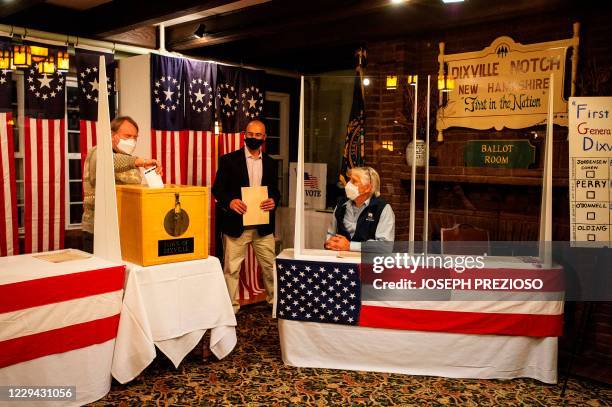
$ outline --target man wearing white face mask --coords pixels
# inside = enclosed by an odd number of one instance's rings
[[[163,169],[157,164],[156,160],[137,157],[130,155],[134,152],[138,136],[138,127],[135,121],[127,116],[121,116],[116,118],[111,122],[111,126],[115,179],[116,184],[140,184],[142,180],[138,167],[149,168],[157,165],[156,171],[161,174]],[[96,172],[96,146],[88,152],[84,165],[83,174],[84,210],[82,220],[82,236],[83,250],[92,253],[93,249]]]
[[[394,241],[395,233],[395,218],[392,208],[380,196],[380,178],[377,172],[371,167],[356,167],[349,170],[350,180],[345,187],[346,197],[340,198],[334,211],[334,215],[327,232],[326,249],[341,251],[361,251],[361,242],[370,241]]]

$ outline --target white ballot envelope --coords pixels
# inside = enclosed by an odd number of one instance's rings
[[[269,212],[261,209],[260,206],[261,202],[268,199],[268,193],[267,186],[262,186],[258,187],[241,187],[242,201],[247,205],[247,212],[243,216],[243,225],[248,226],[265,224],[269,224]]]
[[[152,166],[154,167],[149,168],[144,171],[144,176],[148,186],[151,188],[163,188],[164,184],[162,179],[160,175],[156,173],[156,166]]]

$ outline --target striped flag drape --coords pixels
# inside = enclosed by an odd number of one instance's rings
[[[65,119],[45,119],[26,117],[25,123],[25,252],[31,253],[61,249],[64,245],[65,205],[65,159],[66,155],[65,142]]]
[[[109,106],[111,106],[111,118],[113,117],[114,109],[114,95],[115,91],[114,68],[114,56],[111,54],[107,54],[86,50],[78,49],[75,56],[77,73],[79,110],[80,122],[80,142],[81,162],[83,167],[88,152],[97,144],[98,86],[98,73],[99,57],[104,55],[107,65],[107,85],[109,96]]]
[[[80,126],[80,141],[81,163],[82,169],[83,167],[88,153],[97,143],[97,121],[87,120],[81,119],[79,124]]]
[[[215,109],[214,100],[214,90],[216,86],[216,64],[188,59],[184,62],[185,118],[187,146],[186,151],[186,183],[191,185],[206,186],[211,188],[214,182],[217,168],[217,138],[214,132]],[[216,207],[214,198],[210,192],[209,211],[209,253],[214,254],[216,249],[215,230],[215,213]]]
[[[39,73],[38,64],[34,63],[25,73],[25,94],[24,143],[25,175],[24,179],[25,199],[24,227],[25,231],[25,249],[27,253],[60,249],[64,247],[66,154],[65,137],[65,76],[61,73],[47,74]]]
[[[17,204],[16,201],[16,180],[14,150],[13,119],[12,108],[14,85],[12,78],[12,73],[1,69],[0,74],[0,177],[2,184],[0,191],[0,256],[14,255],[19,253]]]
[[[217,76],[217,112],[222,130],[219,141],[219,154],[223,155],[244,148],[244,134],[242,133],[249,121],[259,117],[263,110],[263,73],[256,71],[238,68],[219,66]],[[246,305],[266,300],[266,295],[261,274],[261,269],[257,262],[253,247],[249,244],[240,275],[239,286],[239,302]]]
[[[187,135],[184,124],[184,66],[185,60],[181,58],[175,58],[157,55],[151,55],[151,133],[152,141],[151,145],[153,158],[160,162],[164,170],[164,183],[175,184],[187,184]]]
[[[215,229],[215,220],[216,202],[210,190],[214,182],[217,169],[217,136],[211,131],[207,131],[187,130],[187,137],[188,146],[187,151],[187,177],[186,184],[190,185],[205,186],[209,186],[209,223],[209,253],[214,255],[216,250]]]
[[[187,163],[185,159],[187,154],[186,149],[186,132],[182,130],[156,130],[152,128],[151,132],[152,134],[152,154],[153,158],[159,161],[164,170],[163,175],[163,180],[165,184],[186,184],[186,171]]]
[[[241,133],[224,133],[220,135],[219,148],[219,156],[224,155],[230,153],[244,147],[244,135],[241,131]]]
[[[4,112],[0,114],[0,178],[4,181],[0,192],[0,208],[2,211],[0,214],[0,256],[9,256],[19,253],[16,196],[16,187],[12,116],[12,112]],[[3,91],[5,86],[0,85],[0,90]]]
[[[237,81],[234,85],[226,82],[219,84],[218,78],[221,68],[214,63],[156,55],[151,55],[151,139],[152,155],[164,167],[164,183],[213,186],[219,156],[243,148],[243,137],[237,129],[244,127],[249,120],[259,116],[263,108],[263,87],[258,83],[248,83],[240,78],[263,77],[246,74],[246,70],[231,68],[236,74],[232,77]],[[253,249],[249,247],[241,275],[240,299],[243,304],[265,300],[265,292]],[[211,193],[209,219],[210,253],[216,253],[215,222],[216,204]],[[217,136],[214,131],[216,116],[221,123],[222,128],[233,132]]]

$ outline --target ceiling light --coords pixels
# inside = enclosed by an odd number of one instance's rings
[[[439,90],[443,92],[449,92],[455,89],[455,82],[454,78],[450,77],[447,75],[439,75],[438,80],[438,90]]]
[[[197,38],[202,38],[206,36],[206,26],[203,24],[199,24],[195,31],[193,35]]]
[[[13,55],[12,53],[13,62],[12,60],[13,65],[19,68],[27,68],[31,66],[32,61],[30,49],[28,46],[18,45],[13,45]]]
[[[368,78],[364,78],[363,80],[363,84],[364,86],[368,86],[370,83],[370,79]]]
[[[48,57],[49,53],[49,52],[48,48],[40,46],[36,46],[32,45],[31,47],[30,45],[30,51],[32,56],[32,60],[35,62],[39,62],[43,61]]]
[[[57,54],[57,67],[58,71],[63,72],[68,72],[69,70],[69,55],[67,51],[61,52],[63,51],[59,51]]]
[[[463,0],[441,0],[444,1],[442,2],[446,4],[451,3],[456,3],[465,1]]]
[[[406,0],[391,0],[391,3],[394,4],[400,4],[406,2]]]

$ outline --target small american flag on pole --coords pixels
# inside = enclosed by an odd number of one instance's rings
[[[318,187],[318,181],[317,177],[305,171],[304,174],[304,186],[307,188],[313,189],[317,189]]]

